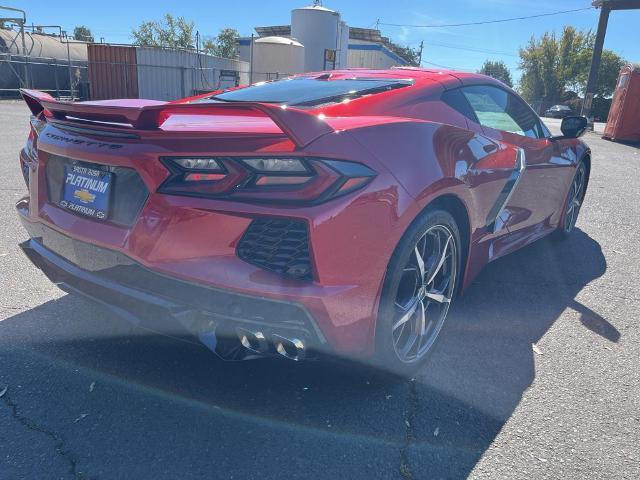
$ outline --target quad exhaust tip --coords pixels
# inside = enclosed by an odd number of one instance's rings
[[[275,342],[275,346],[277,353],[286,358],[294,361],[298,361],[302,359],[306,356],[306,351],[304,343],[299,338],[286,338],[274,333],[273,338]]]
[[[266,354],[268,352],[269,348],[267,341],[263,333],[259,331],[252,331],[242,328],[238,327],[236,330],[239,340],[243,347],[247,349],[256,353],[262,354]]]
[[[289,338],[275,334],[271,335],[271,342],[268,342],[263,332],[259,331],[254,331],[239,327],[237,327],[236,332],[238,339],[243,347],[248,350],[258,354],[265,355],[270,353],[270,343],[278,354],[290,360],[297,361],[301,360],[306,357],[306,348],[304,342],[298,338]]]

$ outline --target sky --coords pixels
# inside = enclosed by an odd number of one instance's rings
[[[457,27],[418,28],[387,26],[383,24],[439,25],[499,19],[590,7],[592,0],[538,0],[529,2],[520,0],[325,0],[322,5],[340,12],[343,20],[350,26],[373,28],[378,20],[383,35],[400,44],[416,47],[424,40],[423,66],[434,64],[460,70],[477,71],[486,59],[503,60],[511,70],[515,79],[519,78],[518,66],[518,49],[526,44],[532,35],[538,36],[545,31],[560,32],[566,24],[582,29],[597,29],[598,11],[594,9],[566,14],[497,24]],[[251,35],[255,26],[290,24],[290,9],[310,4],[313,0],[245,0],[241,2],[186,0],[164,2],[148,0],[111,0],[107,1],[69,0],[53,3],[49,0],[4,0],[2,4],[27,10],[27,23],[61,25],[71,33],[76,25],[88,25],[96,39],[104,38],[107,43],[131,43],[130,31],[144,21],[158,19],[166,12],[192,20],[202,36],[214,35],[222,28],[231,27],[237,29],[241,35]],[[640,62],[640,10],[611,12],[605,46],[631,62]]]

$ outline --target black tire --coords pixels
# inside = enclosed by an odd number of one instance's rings
[[[562,241],[569,237],[575,227],[580,210],[585,197],[588,179],[588,171],[584,161],[580,161],[576,168],[576,170],[563,205],[563,212],[560,223],[557,229],[553,234],[552,238],[557,241]]]
[[[412,224],[405,233],[396,248],[389,263],[385,277],[376,326],[376,342],[375,361],[376,367],[394,375],[410,376],[416,373],[428,359],[442,333],[451,303],[456,295],[462,270],[461,260],[462,255],[459,229],[453,216],[446,211],[433,209],[424,211]],[[415,300],[421,302],[420,307],[412,317],[422,314],[421,319],[415,319],[424,334],[418,341],[429,342],[421,347],[419,342],[416,348],[416,358],[409,360],[410,354],[401,359],[404,349],[399,346],[402,340],[402,335],[407,335],[409,345],[409,336],[413,334],[413,321],[402,324],[403,332],[393,326],[404,319],[409,310],[400,309],[400,304],[404,305],[405,293],[419,287],[411,285],[411,277],[415,276],[416,282],[421,277],[419,265],[415,265],[415,272],[411,271],[410,265],[417,262],[418,246],[424,250],[425,261],[421,270],[427,280],[436,269],[438,261],[433,258],[438,254],[425,256],[430,243],[435,251],[436,242],[445,252],[439,258],[445,258],[429,288],[423,284],[423,289],[418,288]],[[442,320],[440,320],[440,310],[446,304],[430,300],[441,288],[448,299]],[[427,340],[425,323],[429,314],[429,325],[437,318]],[[446,282],[445,274],[453,272],[453,278]],[[411,298],[406,305],[413,305]],[[407,328],[411,329],[407,334],[403,331]],[[420,348],[426,348],[425,352],[420,352]],[[443,247],[446,238],[450,239]],[[452,248],[448,256],[446,251]],[[424,292],[432,288],[428,294]],[[453,247],[448,244],[453,241]],[[424,295],[422,300],[416,300]]]

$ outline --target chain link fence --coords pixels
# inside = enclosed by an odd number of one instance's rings
[[[228,88],[260,81],[268,81],[290,76],[288,72],[252,72],[247,68],[236,69],[218,68],[198,64],[188,66],[145,63],[98,61],[70,61],[52,58],[24,56],[6,53],[1,53],[0,58],[0,98],[19,98],[19,88],[30,88],[46,92],[57,98],[79,100],[121,98],[142,98],[162,100],[174,100],[215,90]]]

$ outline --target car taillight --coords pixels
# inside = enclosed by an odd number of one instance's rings
[[[161,160],[170,172],[170,177],[159,187],[159,192],[180,195],[241,200],[251,200],[271,202],[320,203],[363,187],[376,175],[375,171],[360,163],[311,157],[269,157],[265,156],[245,157],[230,157],[162,157]]]

